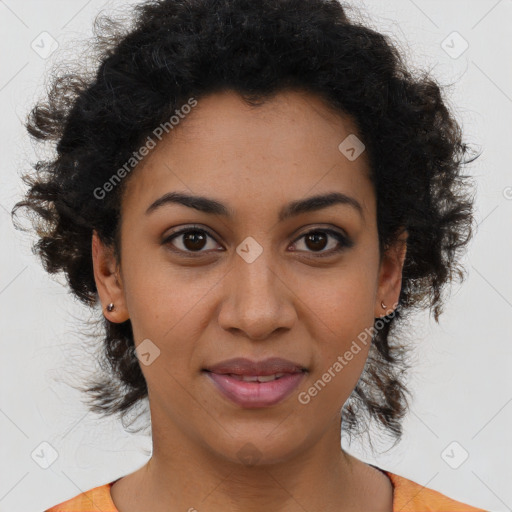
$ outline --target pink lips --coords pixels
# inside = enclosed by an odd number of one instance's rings
[[[275,380],[268,382],[248,382],[242,381],[228,375],[209,372],[207,374],[213,381],[222,393],[238,405],[242,407],[251,408],[264,407],[272,405],[282,400],[289,395],[298,384],[305,374],[303,373],[288,374]]]
[[[207,375],[215,385],[218,390],[237,405],[247,408],[256,408],[274,405],[290,395],[304,377],[307,369],[296,363],[279,358],[271,358],[258,362],[253,361],[243,358],[235,358],[205,369]],[[277,374],[285,374],[267,382],[250,382],[241,380],[242,376],[267,376]]]

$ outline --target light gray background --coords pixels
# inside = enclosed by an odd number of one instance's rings
[[[469,274],[463,285],[455,287],[439,326],[426,314],[418,316],[410,336],[417,340],[416,365],[410,379],[415,398],[405,424],[404,440],[394,448],[375,456],[365,447],[354,443],[349,449],[361,458],[460,500],[493,511],[512,510],[511,428],[512,412],[511,352],[512,276],[510,269],[512,229],[512,174],[510,170],[512,138],[512,0],[367,0],[353,4],[361,7],[374,27],[400,40],[411,64],[431,68],[442,84],[455,83],[447,95],[469,141],[484,149],[481,158],[467,170],[478,180],[477,215],[479,226],[465,262]],[[93,366],[92,356],[84,352],[80,319],[88,318],[88,312],[68,294],[63,278],[51,280],[30,251],[30,238],[14,229],[8,214],[24,188],[17,174],[35,160],[35,154],[21,123],[32,104],[43,94],[44,73],[50,63],[73,53],[73,40],[89,34],[93,18],[103,8],[116,8],[128,2],[96,0],[0,0],[0,138],[1,142],[0,191],[0,330],[1,334],[0,471],[0,512],[37,512],[139,468],[149,457],[151,445],[149,436],[128,434],[116,420],[101,421],[80,403],[80,394],[68,385],[80,381],[79,376]],[[30,456],[35,450],[41,453],[41,442],[51,443],[59,457],[47,470],[40,467]],[[45,60],[31,47],[32,41],[43,47],[41,32],[47,32],[60,43],[57,51]],[[450,468],[466,454],[470,455],[458,469]],[[452,48],[452,57],[442,48],[443,40]],[[464,53],[460,54],[464,40],[470,45]]]

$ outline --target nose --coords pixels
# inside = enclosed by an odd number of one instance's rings
[[[236,254],[233,263],[233,267],[223,279],[223,299],[219,313],[218,320],[222,328],[235,334],[242,334],[255,341],[267,339],[277,332],[290,330],[298,317],[294,305],[296,291],[292,289],[289,278],[272,259],[271,255],[263,251],[257,259],[249,263]]]

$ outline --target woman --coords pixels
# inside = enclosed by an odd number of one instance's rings
[[[462,277],[459,258],[472,234],[472,196],[461,170],[469,150],[433,78],[412,76],[388,38],[348,19],[342,6],[334,0],[159,0],[137,6],[133,26],[127,33],[100,34],[100,65],[94,77],[71,75],[57,77],[47,103],[35,106],[27,127],[35,139],[57,141],[56,158],[38,163],[38,175],[25,177],[31,188],[15,208],[28,207],[40,216],[38,251],[49,272],[65,271],[72,292],[90,307],[100,303],[105,320],[104,353],[111,373],[88,387],[91,409],[106,414],[125,414],[148,397],[154,450],[151,459],[137,471],[51,508],[48,512],[172,510],[370,511],[472,511],[476,509],[378,467],[364,463],[340,448],[340,432],[363,433],[372,421],[399,440],[402,419],[407,410],[406,343],[396,332],[414,308],[432,308],[436,321],[442,310],[442,291],[457,272]]]

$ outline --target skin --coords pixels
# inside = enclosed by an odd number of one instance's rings
[[[95,279],[105,316],[112,322],[131,320],[136,347],[147,338],[161,351],[156,360],[141,367],[148,386],[153,438],[153,456],[142,468],[116,482],[110,492],[119,512],[184,510],[223,511],[392,511],[392,486],[387,476],[340,449],[340,410],[359,380],[368,354],[369,343],[305,406],[298,401],[298,392],[307,391],[374,320],[384,314],[380,301],[387,305],[398,303],[406,245],[400,242],[389,248],[380,260],[376,216],[376,197],[368,175],[366,152],[352,162],[337,149],[341,141],[357,131],[350,118],[330,110],[319,97],[302,91],[283,91],[258,108],[247,106],[235,92],[225,91],[206,96],[151,152],[128,178],[121,205],[121,263],[118,267],[113,253],[94,233],[92,242]],[[259,360],[275,355],[301,363],[309,370],[297,389],[284,402],[254,410],[237,406],[222,395],[200,369],[237,355]],[[171,190],[212,197],[236,212],[231,219],[168,203],[147,216],[144,212],[152,202]],[[335,191],[351,196],[362,205],[362,216],[351,206],[340,204],[278,221],[278,211],[289,202]],[[339,246],[331,235],[322,246],[300,236],[324,227],[346,234],[354,244],[326,257],[317,256]],[[199,244],[182,236],[163,244],[171,233],[195,223],[215,236]],[[250,264],[236,253],[237,246],[250,235],[264,251]],[[257,455],[255,464],[245,464],[238,453],[248,442]],[[194,252],[203,251],[197,258],[170,250]],[[110,301],[116,305],[113,312],[105,310]]]

